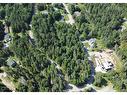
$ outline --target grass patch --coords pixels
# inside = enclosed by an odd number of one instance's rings
[[[84,46],[88,48],[90,48],[90,46],[88,42],[83,44],[85,45]]]
[[[127,23],[124,22],[123,25],[124,26],[127,28]]]
[[[122,60],[121,62],[120,57],[119,59],[115,52],[113,52],[112,56],[111,56],[113,60],[114,64],[115,62],[116,70],[117,72],[121,72],[122,68],[123,70]]]
[[[100,49],[106,49],[106,47],[103,41],[99,39],[96,40],[97,46],[97,48]]]
[[[64,10],[62,9],[57,9],[59,10],[61,14],[64,14]]]
[[[94,67],[98,66],[96,64],[95,58],[95,55],[94,54],[91,58],[94,65]]]
[[[66,21],[68,21],[69,20],[68,15],[64,15],[65,22]]]

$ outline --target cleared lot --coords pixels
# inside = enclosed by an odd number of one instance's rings
[[[95,69],[97,73],[98,72],[106,73],[106,71],[113,69],[114,69],[115,65],[113,60],[111,56],[109,56],[113,54],[112,53],[104,51],[100,52],[92,51],[94,52],[90,53],[90,56],[94,58],[94,62],[96,67]]]

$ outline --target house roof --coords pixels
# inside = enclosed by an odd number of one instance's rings
[[[73,13],[77,16],[80,16],[81,14],[81,12],[77,11],[76,11]]]
[[[11,36],[8,34],[7,34],[4,36],[4,40],[8,41],[11,40]]]
[[[9,58],[7,61],[7,65],[10,66],[15,66],[16,64],[16,63],[13,59]]]
[[[42,11],[42,14],[48,14],[48,12],[49,11],[46,10]]]
[[[88,41],[90,42],[91,42],[91,43],[96,41],[96,38],[92,38]]]

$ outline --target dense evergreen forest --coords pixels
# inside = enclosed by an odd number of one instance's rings
[[[69,4],[69,8],[72,15],[74,15],[74,12],[77,11],[81,12],[80,16],[75,17],[76,23],[72,25],[68,24],[65,22],[60,21],[62,17],[61,12],[54,9],[56,7],[62,9],[66,13],[62,5],[63,4],[53,4],[55,5],[49,4],[0,4],[0,67],[4,66],[4,70],[8,75],[15,85],[17,91],[21,91],[25,92],[30,91],[34,92],[41,91],[65,91],[68,83],[71,83],[75,85],[79,86],[88,81],[91,73],[91,71],[88,58],[88,54],[84,52],[83,43],[82,45],[81,40],[92,38],[96,38],[101,40],[106,47],[114,50],[122,61],[123,66],[121,70],[117,71],[111,71],[106,74],[98,74],[95,76],[95,80],[94,84],[101,87],[102,81],[106,81],[104,85],[109,81],[113,84],[114,88],[119,91],[127,91],[127,63],[126,65],[127,57],[127,30],[121,31],[121,26],[127,17],[127,4]],[[12,29],[9,34],[13,37],[8,48],[4,48],[5,26]],[[12,58],[17,62],[16,66],[12,67],[7,65],[7,58]],[[31,38],[28,32],[30,29],[33,34],[34,38],[35,39]],[[0,87],[5,87],[2,83]],[[3,90],[8,90],[7,88]]]
[[[90,76],[90,66],[88,62],[87,53],[84,53],[84,49],[83,46],[80,41],[78,35],[79,37],[78,32],[75,27],[65,23],[66,22],[59,22],[59,20],[61,16],[59,12],[55,12],[51,4],[44,5],[38,4],[37,6],[37,10],[34,4],[6,4],[2,7],[5,7],[5,15],[3,18],[5,19],[5,23],[7,26],[12,28],[12,29],[11,33],[13,38],[10,44],[9,48],[4,49],[3,50],[2,48],[3,52],[7,49],[10,56],[6,56],[6,60],[2,61],[5,63],[1,66],[6,66],[5,71],[9,76],[12,81],[16,84],[16,91],[35,91],[33,92],[42,91],[62,91],[66,90],[66,87],[68,83],[72,83],[76,85],[81,85],[82,83],[86,83],[86,82]],[[11,58],[15,59],[16,63],[17,63],[15,67],[8,67],[6,62],[7,58]],[[33,25],[32,26],[32,30],[34,37],[32,40],[27,32],[30,28],[29,24]],[[42,14],[41,11],[45,9],[48,10],[48,14]],[[40,9],[40,6],[45,6],[44,8]],[[23,82],[19,81],[22,79]],[[0,55],[3,56],[4,59],[4,55]],[[34,13],[37,12],[39,13]]]

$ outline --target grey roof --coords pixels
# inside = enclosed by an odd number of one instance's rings
[[[11,36],[8,34],[7,33],[4,37],[5,42],[6,41],[10,41],[11,40]]]
[[[81,12],[77,11],[76,11],[73,13],[77,16],[80,16],[81,14]]]
[[[96,41],[96,38],[92,38],[88,41],[92,43]]]
[[[16,65],[16,62],[12,59],[10,57],[7,61],[7,65],[11,67],[12,67]]]
[[[3,47],[4,49],[9,47],[10,46],[6,43],[6,45],[5,43]]]
[[[46,10],[42,11],[42,14],[48,14],[48,12],[49,11]]]

